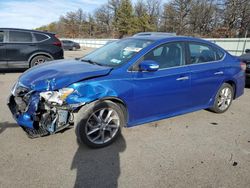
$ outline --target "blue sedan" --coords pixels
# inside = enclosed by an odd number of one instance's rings
[[[79,141],[91,147],[97,148],[106,146],[112,143],[119,135],[122,127],[129,127],[203,109],[209,109],[214,112],[221,113],[227,111],[233,100],[241,96],[244,92],[245,80],[245,64],[218,46],[205,40],[189,37],[166,36],[157,35],[153,36],[136,36],[116,41],[96,50],[80,59],[72,60],[61,60],[45,63],[28,70],[21,75],[13,87],[9,100],[8,105],[17,123],[25,130],[29,137],[33,138],[53,134],[69,127],[74,127]]]

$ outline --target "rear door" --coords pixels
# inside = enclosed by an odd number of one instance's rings
[[[7,63],[6,50],[5,45],[6,35],[5,31],[1,30],[0,31],[0,68],[7,68]]]
[[[29,58],[33,52],[35,52],[37,48],[36,44],[34,41],[32,33],[27,31],[11,30],[9,30],[8,39],[8,43],[6,43],[6,52],[8,59],[8,67],[19,68],[29,67],[28,62]]]
[[[190,64],[191,78],[191,83],[192,91],[191,93],[193,106],[202,107],[206,107],[212,101],[214,96],[217,92],[224,79],[224,64],[223,59],[225,54],[218,49],[209,45],[203,43],[189,42],[188,41],[187,46],[189,58],[188,63]]]

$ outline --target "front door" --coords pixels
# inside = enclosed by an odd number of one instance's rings
[[[141,60],[152,60],[157,62],[160,66],[158,71],[154,72],[142,72],[138,70],[138,72],[134,72],[134,98],[133,102],[137,109],[132,109],[131,118],[134,124],[144,122],[151,121],[163,118],[169,115],[173,115],[180,112],[190,108],[191,104],[190,95],[190,74],[189,69],[185,64],[185,48],[183,43],[179,42],[180,43],[167,43],[156,48],[144,56]]]

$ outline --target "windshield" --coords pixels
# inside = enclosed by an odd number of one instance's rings
[[[106,66],[115,67],[125,63],[129,61],[128,60],[132,58],[132,56],[139,52],[142,49],[148,46],[153,41],[149,40],[129,38],[128,39],[124,39],[113,42],[110,43],[83,57],[81,60],[84,61],[97,64],[99,65]]]

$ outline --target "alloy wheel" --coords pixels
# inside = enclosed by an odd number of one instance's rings
[[[112,139],[117,133],[120,127],[120,119],[117,112],[114,110],[110,108],[102,108],[92,113],[89,117],[87,121],[87,123],[85,127],[85,132],[87,137],[89,141],[95,144],[102,144],[106,143]]]
[[[41,58],[37,59],[34,63],[34,67],[35,66],[43,63],[47,60]]]
[[[232,100],[232,92],[230,88],[226,87],[227,88],[223,88],[220,93],[218,98],[218,102],[217,104],[219,109],[222,111],[226,110],[230,105]]]

